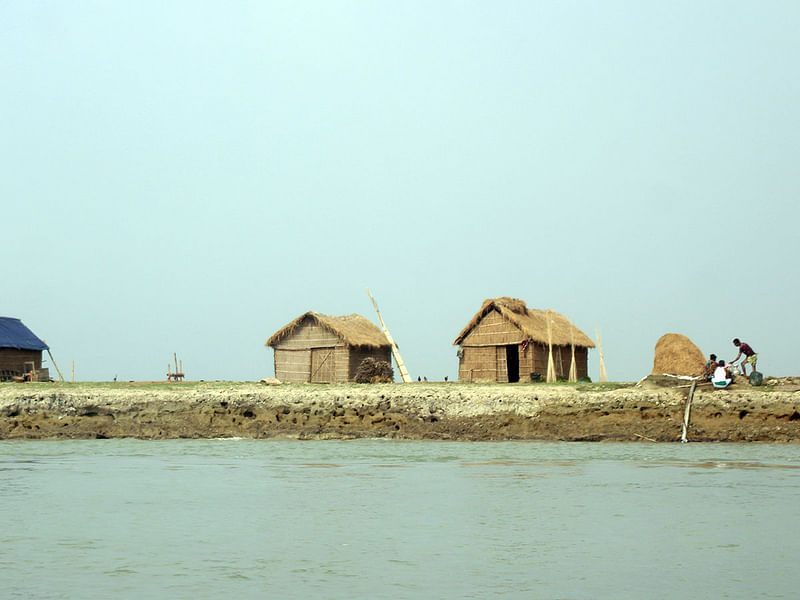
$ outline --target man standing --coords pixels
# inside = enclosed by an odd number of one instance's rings
[[[744,354],[744,357],[741,362],[742,375],[747,376],[745,365],[750,364],[753,372],[756,370],[757,354],[750,345],[735,338],[732,343],[739,349],[739,352],[735,358],[730,363],[733,364]]]

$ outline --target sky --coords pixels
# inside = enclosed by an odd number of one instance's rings
[[[798,304],[800,104],[800,3],[792,1],[437,1],[73,2],[0,0],[0,224],[0,315],[19,318],[48,344],[65,378],[80,380],[159,380],[176,353],[189,380],[257,380],[275,373],[266,338],[305,311],[376,318],[365,288],[370,287],[412,377],[456,379],[458,362],[453,341],[487,297],[511,296],[564,314],[593,339],[599,328],[609,379],[634,382],[652,371],[654,344],[665,332],[686,334],[706,353],[734,358],[733,336],[751,343],[765,375],[798,375]],[[588,373],[597,380],[600,362],[593,349]]]

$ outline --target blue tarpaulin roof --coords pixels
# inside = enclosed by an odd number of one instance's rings
[[[0,348],[11,348],[25,350],[47,350],[48,346],[41,340],[17,318],[5,317],[0,317]]]

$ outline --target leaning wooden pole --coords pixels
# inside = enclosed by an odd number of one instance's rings
[[[52,354],[48,347],[47,351],[50,358],[52,362],[55,367],[61,381],[65,381],[63,376],[61,372],[56,363]],[[74,377],[73,375],[73,379],[74,381]]]
[[[412,380],[400,355],[399,350],[383,320],[377,304],[368,287],[366,290],[375,309],[383,331],[392,348],[392,354],[397,365],[403,383],[411,383]]]

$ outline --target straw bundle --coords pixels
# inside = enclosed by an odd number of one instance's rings
[[[657,342],[655,346],[654,360],[652,374],[666,374],[692,376],[702,375],[705,360],[702,351],[687,337],[681,334],[669,333],[662,336]]]

